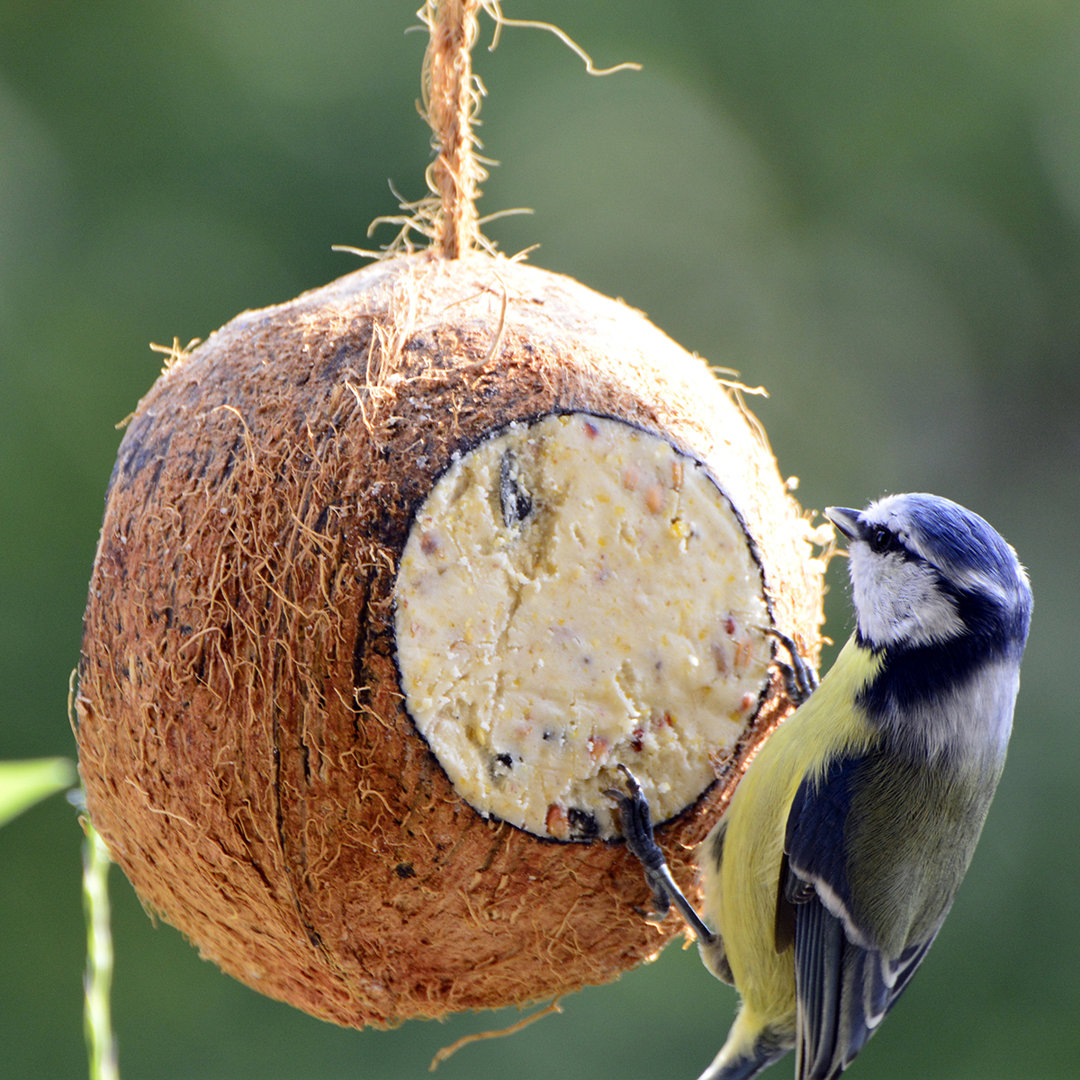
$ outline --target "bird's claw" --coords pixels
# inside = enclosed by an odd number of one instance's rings
[[[802,657],[793,638],[775,627],[763,627],[764,633],[776,639],[784,648],[790,659],[790,663],[775,661],[784,681],[785,692],[790,700],[798,707],[806,701],[817,687],[819,680],[816,670]]]
[[[620,762],[618,767],[626,778],[627,792],[610,788],[604,793],[617,804],[622,832],[628,849],[641,863],[653,896],[654,912],[659,919],[665,917],[671,906],[668,892],[661,879],[660,871],[666,864],[664,854],[655,841],[650,808],[641,786],[631,771]]]
[[[718,940],[716,935],[703,921],[681,891],[672,876],[664,855],[654,838],[652,818],[648,802],[639,783],[629,769],[620,763],[618,767],[626,778],[627,792],[612,789],[605,792],[618,806],[623,835],[629,851],[636,857],[643,867],[647,884],[652,892],[655,918],[662,920],[674,905],[701,943],[710,947]]]

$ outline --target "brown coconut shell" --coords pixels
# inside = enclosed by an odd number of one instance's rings
[[[805,521],[783,484],[759,427],[707,369],[634,311],[561,276],[485,254],[450,261],[418,254],[376,263],[283,305],[241,315],[168,368],[139,405],[125,433],[112,476],[85,620],[77,699],[80,766],[92,820],[145,904],[180,930],[221,968],[259,991],[346,1026],[382,1025],[464,1009],[526,1003],[606,980],[650,957],[682,928],[674,916],[658,928],[640,914],[650,903],[640,867],[620,844],[558,844],[483,818],[458,797],[403,708],[395,669],[391,590],[412,514],[455,453],[509,422],[565,409],[618,417],[657,433],[704,461],[745,522],[760,561],[773,620],[814,656],[821,619],[822,566],[811,554]],[[695,897],[692,851],[720,814],[749,751],[790,707],[774,674],[769,694],[737,752],[718,762],[719,781],[695,806],[658,832],[678,882]]]

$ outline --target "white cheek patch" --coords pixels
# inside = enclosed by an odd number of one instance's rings
[[[935,573],[929,566],[909,560],[896,553],[882,555],[874,554],[864,542],[853,542],[850,547],[850,570],[859,630],[863,638],[877,646],[896,644],[924,645],[943,642],[962,633],[964,625],[951,598],[940,590]]]

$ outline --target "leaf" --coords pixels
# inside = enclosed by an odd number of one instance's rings
[[[78,780],[73,762],[65,758],[46,758],[33,760],[0,762],[0,827],[31,806],[58,791],[71,786]]]

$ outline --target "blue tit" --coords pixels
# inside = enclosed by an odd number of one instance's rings
[[[629,847],[641,860],[662,912],[673,901],[698,935],[703,960],[716,976],[737,986],[742,1002],[726,1042],[700,1080],[746,1080],[795,1048],[797,1080],[829,1080],[843,1072],[898,999],[940,929],[971,859],[1004,764],[1032,604],[1028,579],[1013,550],[984,519],[950,501],[925,493],[886,496],[861,512],[830,507],[825,514],[848,541],[856,629],[819,686],[784,635],[793,671],[808,690],[805,700],[759,749],[722,818],[697,851],[704,892],[704,922],[678,890],[654,841],[647,803],[628,771],[629,794],[614,792]]]

